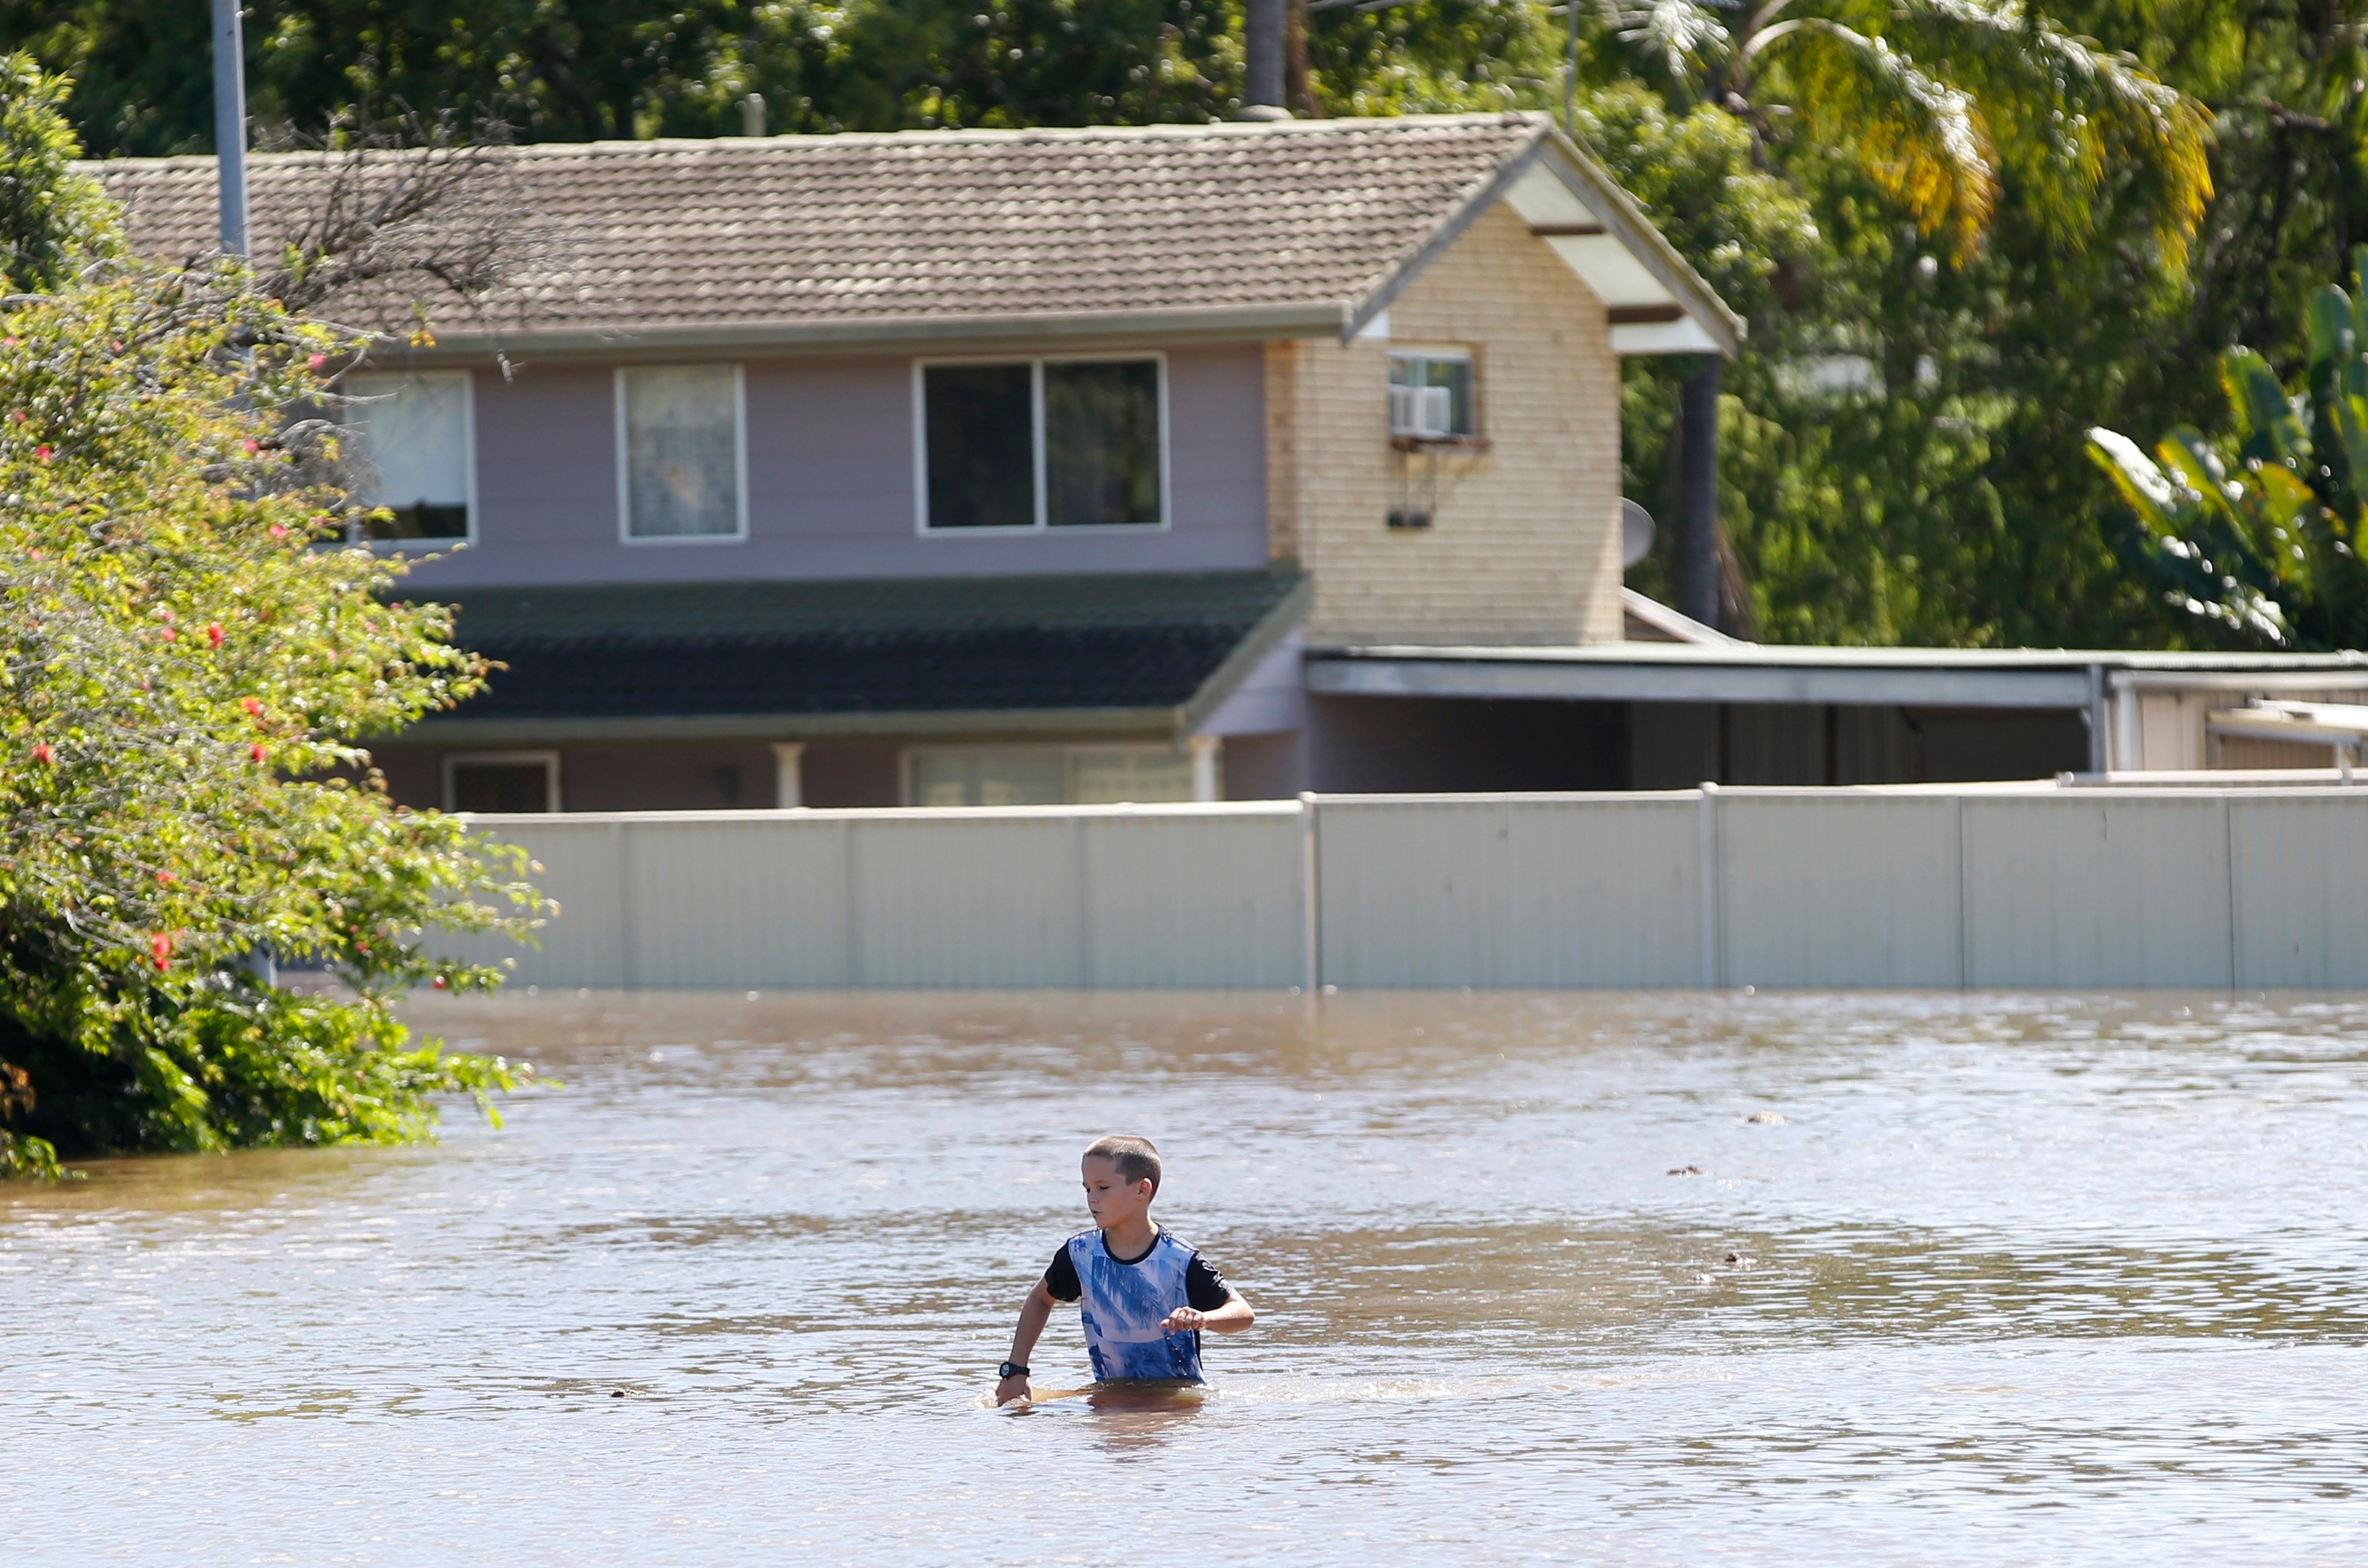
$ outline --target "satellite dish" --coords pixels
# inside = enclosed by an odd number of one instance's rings
[[[1623,568],[1633,568],[1644,559],[1654,542],[1656,525],[1651,514],[1638,503],[1623,497],[1621,502],[1622,559]]]

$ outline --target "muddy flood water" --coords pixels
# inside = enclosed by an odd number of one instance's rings
[[[2368,1548],[2368,1002],[2211,997],[1337,996],[1323,1003],[1212,996],[601,996],[421,1006],[419,1021],[458,1041],[534,1059],[567,1086],[516,1100],[500,1132],[456,1109],[438,1147],[108,1163],[70,1187],[0,1187],[0,1539],[11,1562],[393,1563],[1488,1562],[2362,1562]],[[1148,1133],[1169,1163],[1156,1214],[1223,1266],[1260,1313],[1251,1335],[1209,1343],[1213,1390],[1200,1401],[1106,1408],[1071,1398],[1016,1417],[980,1407],[1023,1292],[1083,1216],[1075,1158],[1094,1134]],[[1085,1381],[1076,1313],[1062,1313],[1035,1358],[1040,1386]]]

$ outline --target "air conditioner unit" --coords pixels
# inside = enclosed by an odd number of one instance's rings
[[[1391,419],[1393,435],[1426,438],[1442,438],[1453,436],[1453,395],[1451,388],[1395,385],[1391,387]]]

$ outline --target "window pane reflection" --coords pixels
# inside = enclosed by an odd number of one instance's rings
[[[1162,521],[1158,370],[1156,361],[1049,364],[1044,369],[1047,521],[1052,526],[1154,524]]]
[[[1022,364],[928,367],[924,373],[929,528],[1031,528],[1035,526],[1031,367]]]

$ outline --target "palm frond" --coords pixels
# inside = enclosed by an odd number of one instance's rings
[[[1716,66],[1725,62],[1732,51],[1732,38],[1725,22],[1716,10],[1698,0],[1605,0],[1605,9],[1618,38],[1631,45],[1675,82],[1697,85]]]
[[[1974,97],[1928,73],[1883,37],[1869,35],[1827,17],[1796,17],[1764,28],[1748,41],[1740,62],[1746,69],[1761,61],[1774,88],[1793,103],[1806,137],[1827,146],[1853,146],[1868,173],[1930,233],[1948,233],[1959,251],[1970,250],[1987,223],[1996,199],[1997,179],[1990,137]]]
[[[2191,240],[2212,196],[2209,112],[2193,98],[2159,80],[2134,57],[2030,12],[2017,0],[1891,0],[1896,23],[1931,57],[1947,57],[1951,79],[1972,91],[1983,105],[2024,200],[2066,240],[2086,240],[2094,230],[2100,190],[2116,166],[2139,172],[2152,187],[2156,241],[2170,271],[2183,269]]]

